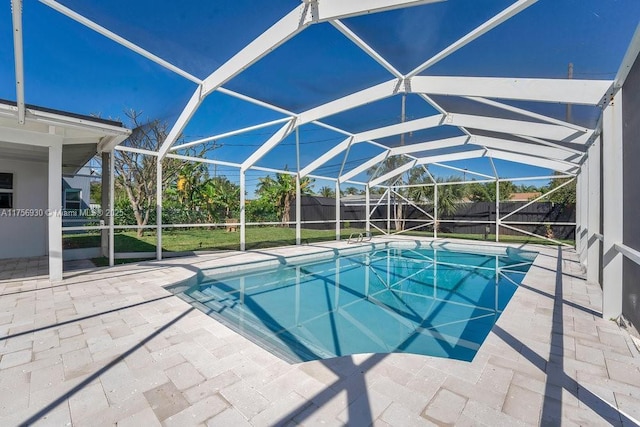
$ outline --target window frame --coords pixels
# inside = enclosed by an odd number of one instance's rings
[[[12,187],[8,189],[4,188],[0,188],[0,194],[10,194],[10,206],[6,207],[0,207],[0,209],[15,209],[16,205],[16,196],[15,198],[16,190],[16,185],[15,178],[16,174],[14,172],[6,171],[0,171],[0,174],[10,175],[11,186]]]
[[[79,213],[82,207],[82,189],[74,188],[65,188],[63,194],[63,209],[66,213],[66,211],[71,211]],[[71,201],[67,199],[67,193],[78,193],[78,200],[71,200]],[[68,203],[77,204],[77,208],[68,206]]]

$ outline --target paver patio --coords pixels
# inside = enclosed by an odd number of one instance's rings
[[[307,425],[490,425],[635,425],[640,416],[640,355],[628,333],[613,322],[600,318],[601,289],[585,281],[573,250],[536,246],[541,253],[472,363],[408,354],[367,354],[295,364],[285,362],[172,295],[163,286],[195,278],[200,268],[281,257],[296,253],[347,247],[346,243],[332,242],[317,245],[159,261],[98,269],[67,271],[63,282],[51,283],[46,279],[46,259],[0,260],[0,425],[69,425],[168,426],[205,425],[228,426]]]

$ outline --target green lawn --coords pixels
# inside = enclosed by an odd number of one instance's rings
[[[169,252],[203,251],[214,250],[239,250],[239,232],[227,232],[224,228],[211,230],[198,228],[196,229],[168,229],[163,234],[163,250]],[[246,233],[246,249],[257,249],[295,244],[295,229],[280,227],[248,227]],[[155,232],[146,232],[143,237],[137,238],[135,230],[118,232],[115,236],[115,251],[120,253],[125,252],[156,252],[156,239]],[[63,245],[65,249],[96,247],[100,246],[100,234],[66,234],[63,239]],[[303,243],[335,240],[335,230],[319,230],[303,229],[301,235]],[[501,242],[514,243],[530,243],[554,245],[554,243],[541,239],[525,236],[503,235],[499,236]],[[475,240],[485,240],[483,235],[471,234],[439,233],[440,238],[455,238]],[[341,230],[341,238],[346,240],[351,234],[364,233],[362,229],[349,228]],[[412,231],[402,234],[423,237],[433,237],[431,232]],[[495,241],[495,235],[489,235],[487,241]],[[573,245],[574,240],[562,240],[566,244]]]
[[[173,229],[165,230],[162,235],[164,251],[172,252],[218,250],[238,250],[240,242],[239,232],[227,232],[224,228],[211,230],[199,228],[197,229]],[[295,229],[282,227],[248,227],[246,233],[246,249],[255,249],[295,244]],[[114,239],[115,243],[115,252],[154,252],[156,248],[156,237],[155,232],[147,232],[139,239],[134,230],[117,232]],[[66,249],[96,247],[100,246],[100,234],[69,234],[64,236],[62,246]],[[302,229],[301,236],[303,243],[308,243],[331,240],[335,239],[335,230],[318,230]],[[352,234],[364,233],[363,229],[348,228],[341,231],[341,239],[347,239]]]

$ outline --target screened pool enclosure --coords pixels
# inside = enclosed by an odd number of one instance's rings
[[[264,175],[283,174],[293,177],[296,187],[295,241],[301,245],[306,221],[301,212],[302,181],[309,178],[332,189],[336,199],[334,221],[338,240],[347,220],[341,217],[341,192],[352,186],[362,193],[364,233],[407,233],[392,224],[402,213],[396,205],[414,206],[422,215],[414,230],[429,229],[435,239],[442,224],[466,220],[440,218],[439,199],[449,186],[480,184],[495,186],[493,216],[476,222],[490,226],[493,239],[514,232],[562,244],[554,236],[528,231],[529,222],[513,220],[522,209],[570,185],[576,184],[576,216],[556,225],[575,226],[575,244],[590,280],[604,284],[604,318],[615,318],[623,312],[623,256],[639,262],[640,256],[623,238],[623,142],[638,135],[623,135],[623,93],[640,49],[640,34],[637,30],[640,5],[637,1],[501,0],[481,3],[473,0],[305,0],[189,2],[115,1],[46,0],[27,2],[12,0],[13,50],[1,49],[2,58],[15,63],[15,89],[4,84],[0,98],[16,98],[17,106],[8,113],[20,123],[35,119],[25,103],[118,119],[128,107],[171,124],[156,149],[136,146],[129,140],[102,154],[103,186],[108,207],[114,208],[115,160],[118,151],[152,159],[156,166],[173,159],[205,165],[239,185],[239,248],[245,251],[247,228],[265,223],[247,217],[246,206]],[[551,191],[507,212],[501,211],[501,183],[545,183],[552,179],[564,181]],[[156,222],[143,227],[157,231],[157,260],[163,257],[163,231],[174,228],[228,226],[229,222],[163,223],[163,196],[167,188],[162,166],[155,167]],[[109,264],[115,260],[114,235],[117,230],[139,228],[133,224],[116,226],[112,214],[101,225],[64,227],[63,231],[104,230],[108,236]],[[60,244],[51,242],[50,265],[62,263]],[[630,76],[629,98],[637,100],[638,86]],[[415,187],[427,188],[421,201],[409,195]],[[377,206],[386,206],[386,218],[371,218]],[[215,147],[200,156],[193,154],[206,144]],[[49,217],[49,226],[62,219]]]

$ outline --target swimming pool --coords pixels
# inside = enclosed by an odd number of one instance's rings
[[[215,271],[207,272],[198,284],[177,293],[181,298],[277,355],[289,361],[305,361],[359,353],[406,352],[471,361],[536,257],[534,253],[494,247],[489,255],[485,249],[460,251],[441,247],[382,247],[369,251],[325,258],[316,255],[312,261],[270,267],[234,275],[221,275]]]

